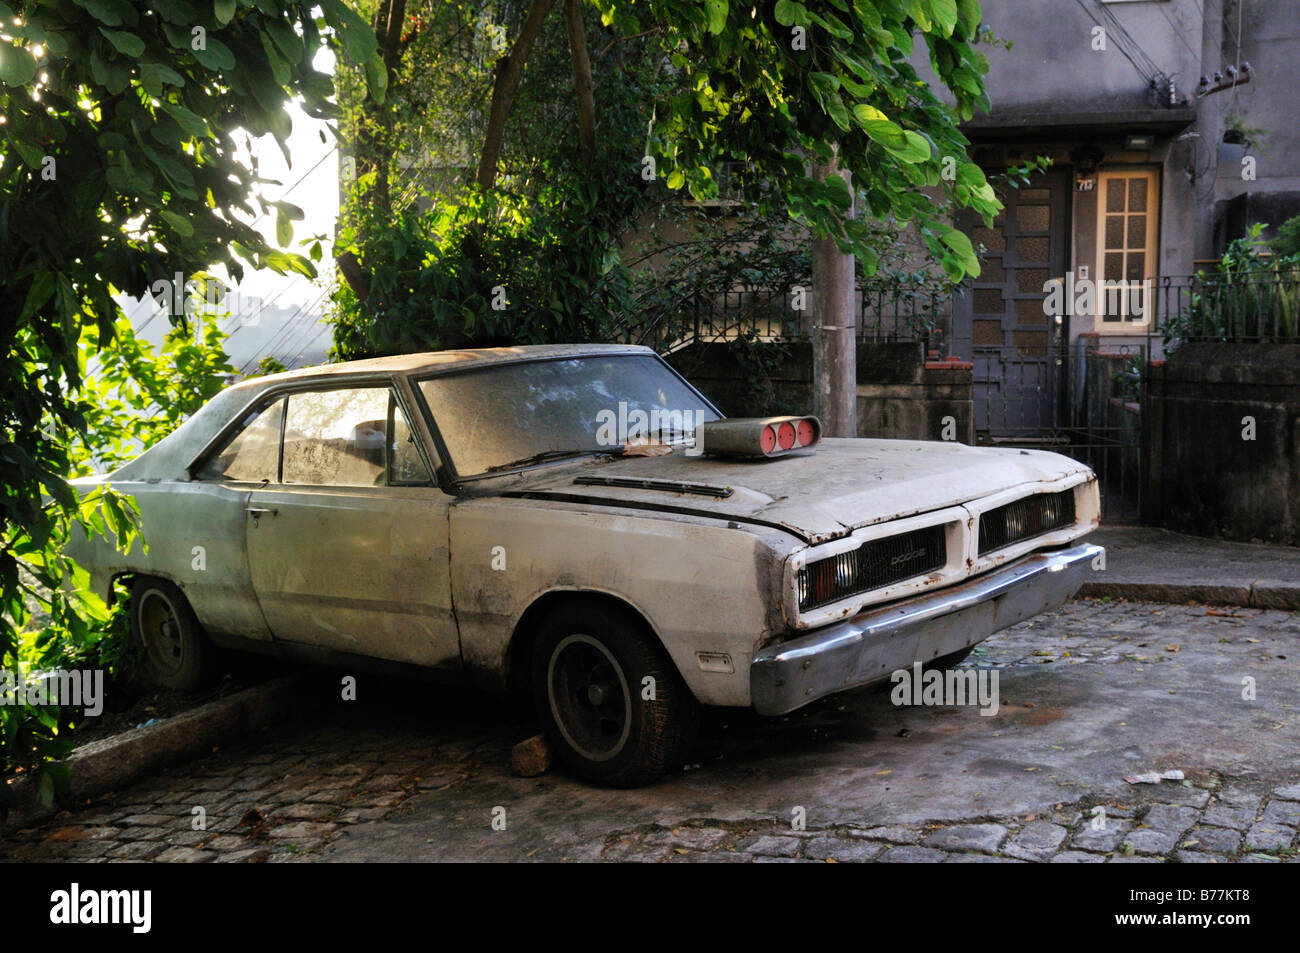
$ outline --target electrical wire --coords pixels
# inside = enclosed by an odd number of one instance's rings
[[[319,336],[321,328],[319,320],[323,315],[316,314],[316,309],[326,296],[328,292],[324,291],[304,309],[304,318],[309,319],[302,322],[302,329],[287,337],[281,344],[279,348],[281,353],[290,353],[296,345],[302,345],[290,360],[296,359],[313,339]]]
[[[1110,25],[1109,32],[1111,32],[1116,46],[1142,77],[1150,84],[1155,84],[1162,73],[1158,67],[1143,51],[1109,10],[1102,6],[1102,15]],[[1076,2],[1096,25],[1107,31],[1107,25],[1102,23],[1085,0],[1076,0]]]
[[[298,359],[304,355],[310,345],[315,343],[323,334],[327,334],[331,329],[329,325],[322,325],[319,329],[316,335],[309,339],[307,343],[297,352],[289,362],[286,362],[286,367],[291,368],[297,363]]]
[[[281,201],[298,187],[313,172],[335,152],[339,150],[340,146],[337,142],[334,147],[329,150],[312,166],[290,186],[282,192],[276,201]],[[263,211],[249,223],[250,227],[254,226],[269,214],[269,209],[263,209]]]
[[[1110,8],[1104,5],[1101,7],[1103,15],[1111,25],[1116,34],[1136,57],[1142,61],[1148,73],[1154,76],[1164,75],[1159,66],[1145,52],[1139,42],[1130,34]]]
[[[273,356],[272,349],[290,340],[294,332],[291,330],[295,324],[303,322],[311,316],[307,309],[309,305],[300,305],[286,320],[283,326],[273,333],[241,367],[241,373],[245,373],[256,364],[259,358],[266,354]],[[310,306],[314,306],[324,295],[320,295]]]
[[[1194,50],[1186,40],[1162,5],[1156,7],[1170,25],[1171,30],[1192,56],[1192,62],[1199,65],[1201,61],[1201,55],[1198,51]]]

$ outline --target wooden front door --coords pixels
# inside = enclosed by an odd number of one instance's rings
[[[977,434],[987,439],[1035,436],[1056,428],[1065,386],[1066,365],[1061,352],[1064,328],[1044,312],[1045,283],[1064,276],[1068,256],[1070,171],[1053,169],[1039,175],[1020,190],[1008,189],[1004,210],[990,230],[977,219],[964,225],[973,242],[987,249],[980,276],[966,286],[965,295],[954,302],[952,353],[970,357],[974,364],[974,409]]]

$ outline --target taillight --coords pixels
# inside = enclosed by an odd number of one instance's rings
[[[776,432],[776,443],[783,450],[789,450],[796,444],[796,430],[794,424],[788,421],[784,421],[777,425]]]

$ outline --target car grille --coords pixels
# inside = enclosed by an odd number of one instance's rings
[[[937,525],[890,537],[868,541],[856,549],[811,563],[799,570],[797,580],[800,611],[811,609],[857,594],[880,588],[942,567],[947,562],[945,526]]]
[[[1029,496],[986,512],[980,517],[979,554],[982,555],[1072,524],[1075,520],[1074,489],[1054,493]]]

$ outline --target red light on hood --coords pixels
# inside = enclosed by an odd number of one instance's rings
[[[696,429],[697,448],[708,456],[755,459],[779,457],[790,451],[809,450],[819,442],[821,434],[821,424],[814,416],[783,416],[766,418],[730,418],[702,423]]]

